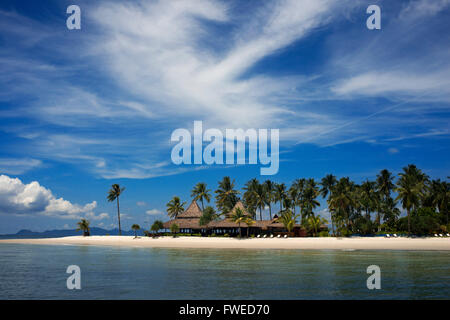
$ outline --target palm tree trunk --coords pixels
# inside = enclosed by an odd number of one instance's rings
[[[119,198],[119,196],[117,196],[117,203],[118,217],[119,233],[120,236],[121,234],[121,229],[120,214]]]
[[[262,206],[260,206],[260,219],[262,222]]]
[[[201,199],[202,207],[202,213],[204,210],[204,205],[203,198]]]
[[[411,231],[410,224],[410,210],[407,210],[408,222],[408,235],[409,237],[411,232],[410,229]]]
[[[271,207],[270,201],[269,203],[269,210],[270,220],[272,220]],[[447,221],[448,219],[448,213],[447,215]],[[448,220],[447,223],[448,225]]]

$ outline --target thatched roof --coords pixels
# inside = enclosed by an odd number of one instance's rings
[[[178,219],[171,220],[162,224],[165,229],[170,229],[170,228],[173,224],[177,224],[180,229],[200,229],[205,227],[200,226],[199,223],[199,219],[197,218],[184,218],[180,219],[176,218]]]
[[[187,209],[182,213],[178,215],[177,219],[182,218],[180,219],[187,218],[198,218],[198,219],[202,216],[202,212],[200,208],[195,200],[193,200]]]
[[[234,214],[237,208],[241,209],[242,213],[243,211],[244,215],[246,215],[250,217],[252,217],[252,215],[248,212],[243,203],[239,200],[235,205],[232,210],[228,213],[227,212],[226,216],[229,217]]]

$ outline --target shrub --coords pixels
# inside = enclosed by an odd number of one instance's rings
[[[327,231],[322,231],[320,232],[319,232],[318,236],[321,237],[329,237],[329,232]]]
[[[229,235],[230,234],[226,233],[222,236],[227,237],[229,237]]]

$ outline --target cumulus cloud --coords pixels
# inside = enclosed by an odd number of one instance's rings
[[[36,180],[25,185],[19,178],[12,178],[6,175],[0,175],[0,214],[28,215],[37,215],[67,219],[78,219],[84,217],[94,220],[107,218],[109,214],[103,213],[97,216],[93,210],[98,206],[96,201],[83,205],[74,204],[69,201],[62,198],[56,198],[49,189],[42,186]]]

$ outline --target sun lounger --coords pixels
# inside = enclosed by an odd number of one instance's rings
[[[260,235],[258,233],[257,238],[260,238]]]
[[[398,236],[397,234],[393,234],[393,235],[396,239]]]
[[[386,236],[385,234],[386,238],[390,238],[390,234],[386,234]]]
[[[439,237],[443,237],[443,234],[439,234]]]
[[[286,235],[284,235],[284,238],[288,238],[288,236]]]
[[[436,234],[433,235],[436,237],[438,237],[438,235]]]
[[[273,238],[274,237],[272,233],[270,236],[270,238]]]
[[[267,236],[266,233],[263,237],[264,238],[268,237]]]
[[[281,235],[278,235],[277,238],[281,238]]]
[[[448,233],[445,235],[448,237],[450,237],[450,234]]]

